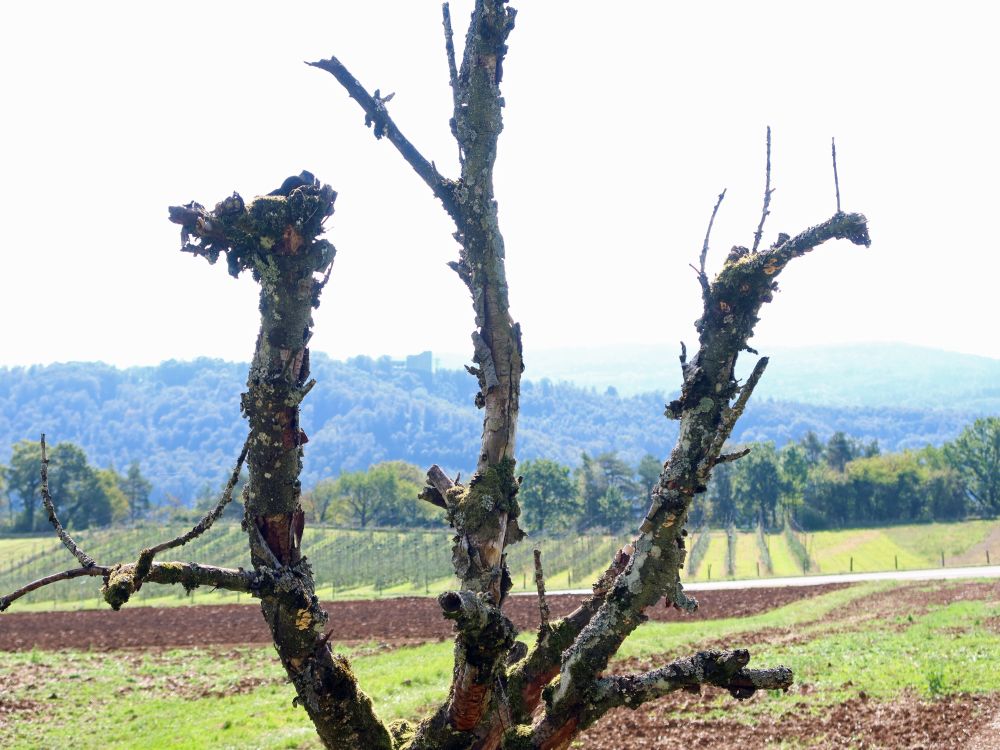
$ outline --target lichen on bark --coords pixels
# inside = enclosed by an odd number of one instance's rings
[[[299,422],[299,406],[311,387],[308,342],[312,334],[312,309],[317,306],[335,255],[334,247],[321,236],[324,221],[333,213],[336,191],[304,172],[275,191],[246,204],[238,194],[218,203],[212,212],[195,203],[171,208],[171,219],[182,226],[183,249],[214,262],[225,252],[231,275],[249,271],[260,286],[259,305],[261,325],[240,408],[251,426],[248,453],[249,481],[244,493],[244,528],[248,532],[250,556],[257,575],[263,615],[270,628],[281,661],[297,692],[297,702],[307,710],[325,746],[333,748],[392,748],[390,730],[377,718],[368,697],[361,691],[345,657],[333,654],[323,629],[328,619],[316,596],[311,568],[300,552],[305,517],[300,503],[302,448],[308,439]]]

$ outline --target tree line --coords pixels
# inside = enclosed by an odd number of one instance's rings
[[[959,520],[972,515],[994,517],[1000,514],[1000,417],[977,419],[954,440],[938,447],[884,453],[876,441],[864,441],[836,431],[824,443],[814,432],[778,450],[772,442],[751,442],[732,449],[749,448],[750,453],[736,462],[718,464],[706,491],[692,509],[691,524],[780,527],[788,517],[808,529],[914,522]],[[611,450],[593,455],[584,452],[577,468],[549,459],[530,459],[517,465],[522,481],[519,494],[525,528],[537,533],[595,530],[621,531],[634,525],[648,507],[650,493],[662,469],[660,461],[649,453],[633,465]],[[435,525],[440,520],[414,500],[423,484],[423,474],[418,466],[395,460],[321,481],[304,499],[304,506],[316,521],[355,526]]]
[[[737,461],[717,466],[706,491],[692,507],[691,525],[779,527],[788,517],[807,530],[893,523],[958,520],[974,515],[989,517],[1000,515],[1000,417],[979,418],[944,446],[884,453],[876,440],[863,441],[838,430],[824,442],[813,432],[779,449],[771,441],[749,442],[733,449],[750,448],[749,454]],[[518,464],[525,527],[537,533],[597,530],[621,531],[634,525],[648,506],[650,493],[663,466],[651,453],[632,464],[612,450],[592,454],[584,452],[576,468],[548,458],[529,459]],[[394,459],[322,479],[303,495],[303,507],[310,521],[352,527],[440,527],[442,517],[416,498],[424,485],[425,470],[415,464]],[[148,516],[152,485],[134,460],[123,475],[112,468],[91,467],[81,447],[63,441],[50,450],[50,490],[68,524],[80,529]],[[15,444],[9,466],[1,467],[0,512],[6,510],[4,525],[14,531],[37,531],[45,525],[39,502],[40,443],[26,440]],[[222,488],[205,482],[195,496],[193,515],[179,499],[162,510],[186,519],[215,506]],[[241,480],[225,515],[242,519]]]
[[[124,474],[117,472],[113,466],[104,469],[91,466],[82,448],[70,442],[59,442],[48,451],[48,488],[61,519],[68,526],[79,529],[138,519],[150,511],[150,495],[153,485],[143,476],[138,461],[132,461]],[[0,512],[5,511],[5,524],[10,531],[31,532],[46,529],[48,525],[39,499],[41,494],[41,445],[39,441],[22,440],[14,445],[9,465],[0,467]]]
[[[1000,417],[981,418],[963,430],[959,437],[941,446],[884,453],[876,441],[863,442],[837,431],[824,443],[811,431],[802,439],[777,450],[772,442],[752,444],[750,454],[736,462],[717,466],[706,494],[706,500],[692,515],[693,524],[779,527],[788,517],[807,530],[899,523],[960,520],[969,516],[996,517],[1000,512]]]
[[[153,503],[169,502],[171,496],[189,501],[206,482],[215,485],[227,475],[246,435],[238,410],[239,395],[246,387],[245,365],[209,359],[185,362],[169,361],[154,367],[115,368],[97,363],[66,363],[32,367],[0,368],[0,446],[10,446],[22,439],[36,439],[39,432],[80,446],[93,464],[125,466],[137,460],[154,486]],[[475,399],[475,384],[464,371],[442,370],[431,372],[402,369],[387,358],[358,357],[343,363],[313,352],[312,367],[318,383],[303,406],[302,425],[312,446],[305,460],[302,481],[307,488],[344,471],[358,471],[383,461],[402,460],[425,467],[436,462],[449,472],[469,474],[482,426],[467,407]],[[632,396],[545,380],[522,382],[519,452],[521,459],[549,458],[566,465],[578,465],[582,451],[593,457],[612,450],[634,466],[645,454],[657,454],[676,437],[675,425],[662,418],[663,405],[675,396],[656,391]],[[878,442],[885,449],[900,450],[953,440],[967,423],[990,412],[910,408],[825,406],[764,399],[752,402],[732,437],[737,442],[773,440],[777,446],[801,439],[810,429],[824,437],[839,430]]]

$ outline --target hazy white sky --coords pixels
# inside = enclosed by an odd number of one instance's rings
[[[874,245],[869,251],[839,242],[793,264],[758,330],[758,346],[894,340],[999,357],[995,309],[1000,263],[995,213],[998,205],[997,19],[989,3],[583,2],[522,0],[504,71],[505,119],[496,176],[514,315],[522,323],[529,371],[532,348],[691,340],[700,300],[692,271],[715,196],[729,188],[713,235],[716,266],[732,244],[750,244],[761,206],[765,125],[774,130],[772,213],[764,240],[826,219],[834,210],[829,136],[837,137],[844,208],[868,214]],[[0,365],[98,359],[124,365],[203,355],[247,359],[258,325],[254,284],[180,252],[178,230],[166,220],[166,206],[195,199],[209,206],[236,189],[247,198],[274,188],[287,176],[308,168],[341,193],[327,234],[339,252],[317,321],[314,349],[337,355],[470,350],[471,310],[464,287],[444,263],[458,254],[445,213],[387,141],[375,142],[358,109],[330,75],[301,63],[336,54],[368,88],[397,93],[389,109],[402,130],[448,175],[457,171],[438,1],[8,3],[0,13],[2,275],[0,279]],[[463,38],[471,2],[455,2],[456,40]]]

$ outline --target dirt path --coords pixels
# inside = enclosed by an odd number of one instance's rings
[[[0,651],[72,648],[113,649],[158,646],[167,647],[243,644],[268,644],[271,640],[257,606],[251,605],[200,605],[168,608],[128,607],[119,612],[104,610],[23,613],[11,612],[0,615]],[[442,617],[440,608],[434,598],[401,598],[361,601],[325,602],[336,642],[380,641],[396,644],[441,640],[452,637],[452,624]],[[756,589],[705,592],[699,595],[699,611],[692,617],[658,605],[647,612],[653,620],[708,619],[751,616],[794,601],[842,588],[842,584],[806,588]],[[539,623],[535,597],[511,597],[504,609],[521,630],[535,629]],[[549,596],[553,616],[565,615],[579,604],[582,596]]]

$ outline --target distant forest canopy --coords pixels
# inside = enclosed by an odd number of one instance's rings
[[[204,358],[189,362],[167,361],[158,366],[119,369],[100,363],[72,363],[0,369],[0,446],[7,446],[0,463],[8,464],[14,443],[46,433],[53,445],[63,441],[81,446],[92,466],[122,470],[136,461],[151,484],[154,505],[169,499],[189,506],[205,486],[216,487],[227,477],[247,431],[238,407],[247,365]],[[469,473],[468,457],[475,455],[481,429],[480,414],[472,407],[477,381],[462,370],[430,370],[426,357],[400,361],[360,357],[341,363],[318,353],[311,366],[318,383],[303,406],[303,427],[308,436],[303,481],[307,490],[323,479],[365,469],[379,462],[402,460],[423,467],[436,462],[451,473]],[[656,391],[622,398],[612,387],[602,391],[543,380],[523,384],[517,455],[522,461],[543,458],[578,468],[583,453],[593,456],[611,452],[634,467],[647,454],[664,457],[675,439],[676,424],[662,417],[666,394]],[[942,444],[984,413],[976,410],[887,407],[838,407],[754,398],[734,434],[735,442],[772,441],[779,448],[813,431],[824,441],[839,430],[865,444],[876,439],[884,452]],[[661,374],[665,383],[680,382],[677,362]],[[827,379],[840,377],[834,367]]]
[[[755,391],[755,398],[759,397],[829,406],[946,408],[983,414],[1000,414],[1000,359],[896,343],[870,343],[816,347],[769,348],[761,353],[771,356],[767,373]],[[594,387],[601,392],[610,385],[626,396],[672,387],[665,377],[676,367],[679,345],[622,344],[592,349],[568,348],[532,351],[529,363],[532,379],[568,380],[582,387]],[[438,359],[446,366],[461,367],[461,355],[441,354]],[[737,366],[737,377],[745,377],[754,360],[746,357]]]

